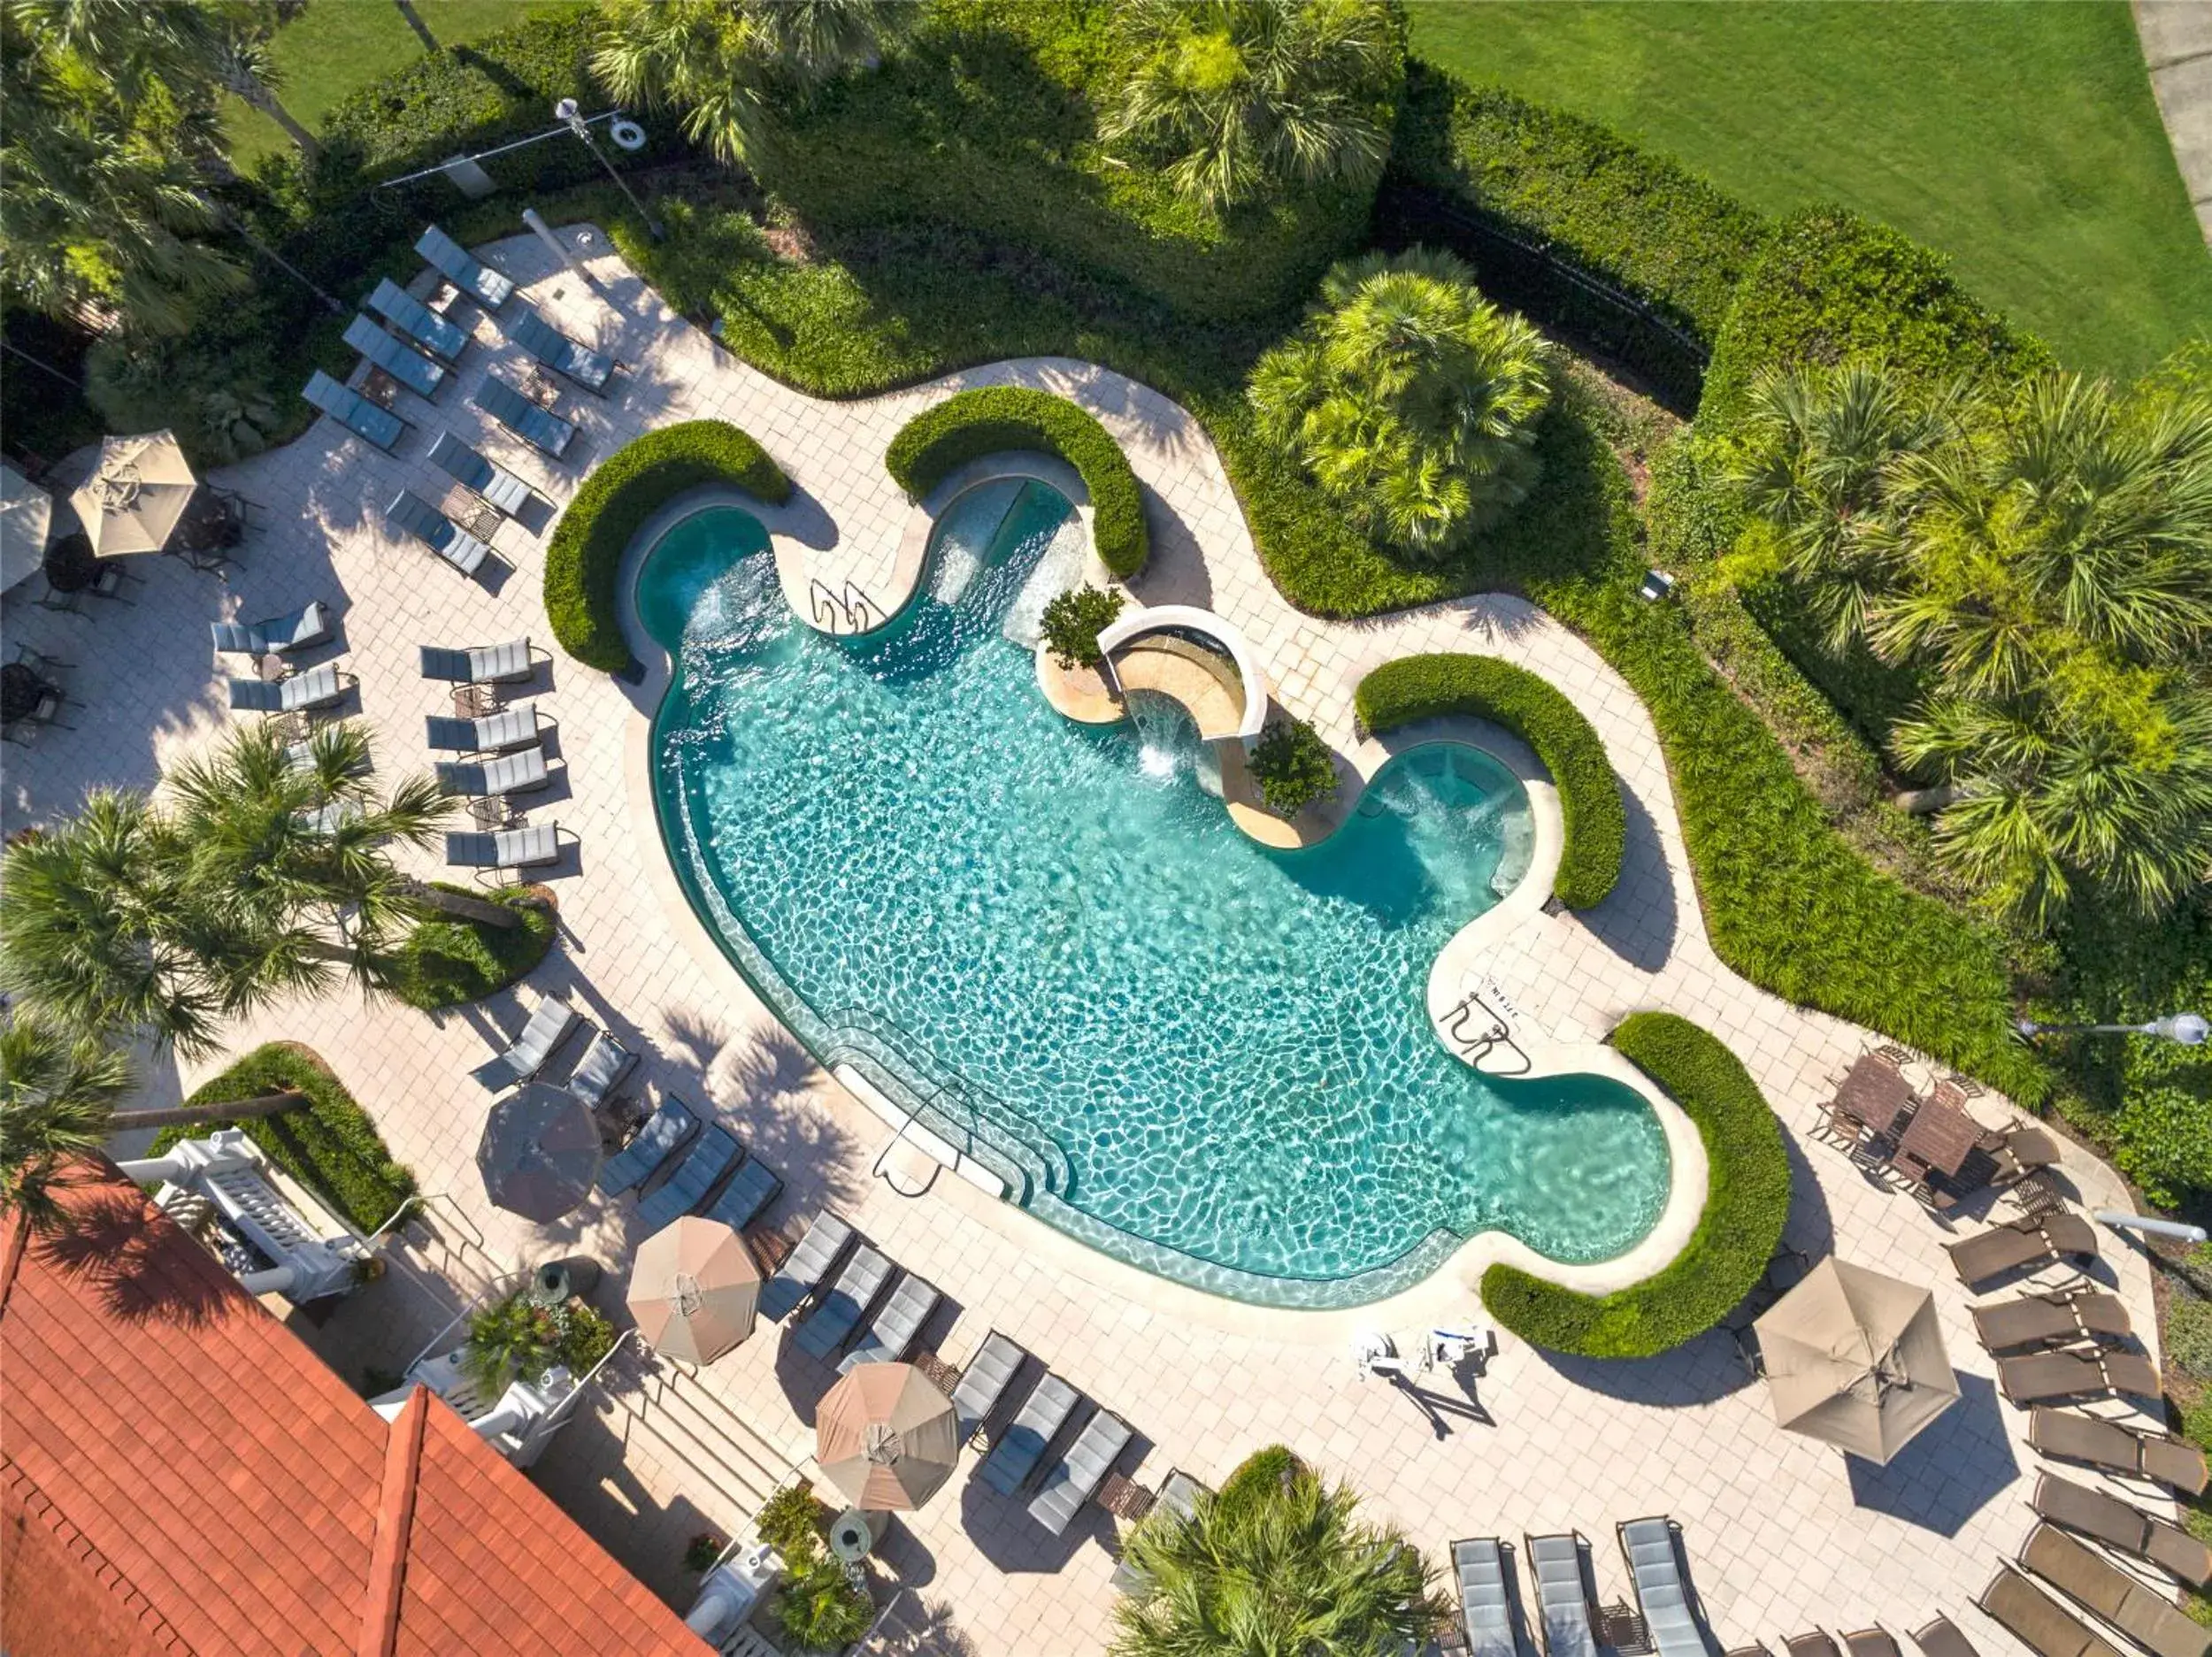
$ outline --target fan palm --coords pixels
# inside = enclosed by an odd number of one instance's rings
[[[1215,209],[1240,203],[1286,183],[1371,186],[1379,176],[1390,146],[1384,101],[1402,69],[1403,49],[1402,15],[1382,0],[1134,0],[1121,14],[1133,63],[1102,134],[1110,142],[1128,141],[1171,158],[1166,176],[1185,196]]]
[[[70,1163],[99,1149],[110,1133],[114,1105],[132,1085],[130,1068],[125,1056],[93,1037],[67,1035],[34,1018],[16,1017],[0,1025],[0,1213],[13,1214],[38,1229],[50,1228],[60,1217],[53,1192],[66,1180]]]

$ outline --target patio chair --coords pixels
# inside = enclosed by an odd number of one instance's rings
[[[420,676],[426,679],[461,684],[480,684],[527,679],[535,669],[528,636],[490,646],[463,648],[421,646],[419,650]]]
[[[501,871],[551,863],[558,860],[557,825],[533,825],[523,828],[489,832],[448,832],[445,841],[445,862],[449,867]]]
[[[2206,1454],[2195,1446],[2177,1438],[2139,1432],[2110,1421],[2068,1410],[2038,1408],[2032,1411],[2029,1435],[2032,1445],[2044,1455],[2080,1462],[2120,1475],[2154,1481],[2187,1495],[2200,1495],[2208,1485]]]
[[[2056,1400],[2104,1393],[2127,1394],[2147,1399],[2160,1398],[2162,1388],[2156,1367],[2140,1354],[2093,1350],[2079,1352],[2045,1352],[1997,1360],[1999,1387],[2008,1401],[2022,1406]]]
[[[690,1140],[701,1125],[698,1119],[681,1101],[669,1094],[625,1148],[603,1164],[597,1179],[601,1193],[611,1199],[641,1185]]]
[[[1064,1456],[1046,1473],[1027,1508],[1031,1517],[1054,1536],[1063,1535],[1134,1437],[1132,1428],[1102,1408],[1092,1415]]]
[[[2155,1518],[2108,1494],[2045,1473],[2039,1476],[2031,1505],[2041,1518],[2101,1541],[2123,1552],[2147,1560],[2193,1587],[2201,1589],[2212,1581],[2212,1547],[2168,1521]]]
[[[319,600],[287,614],[250,623],[219,621],[210,624],[215,653],[257,656],[273,653],[288,653],[326,641],[331,636],[329,610]]]
[[[388,278],[384,278],[364,303],[408,338],[435,356],[451,364],[459,360],[469,337],[467,331],[434,311]]]
[[[491,553],[487,544],[457,526],[442,512],[403,488],[385,509],[385,518],[389,525],[421,541],[463,574],[473,575]]]
[[[482,264],[434,223],[427,227],[415,247],[416,253],[435,270],[489,311],[495,311],[514,292],[513,280]]]
[[[2117,1650],[2038,1588],[2009,1564],[2001,1564],[1997,1574],[1975,1603],[2039,1657],[2121,1657]]]
[[[525,305],[501,326],[508,338],[526,353],[588,391],[601,393],[614,368],[612,358],[584,347],[552,327],[534,311]]]
[[[364,359],[426,400],[432,400],[447,376],[448,369],[390,334],[365,315],[357,314],[343,333],[344,344],[361,354]]]
[[[488,1092],[498,1093],[534,1078],[580,1021],[581,1016],[559,998],[549,996],[541,1000],[531,1014],[522,1032],[508,1048],[471,1071],[472,1078]]]
[[[772,1204],[783,1189],[782,1178],[749,1150],[743,1161],[705,1211],[705,1217],[727,1224],[733,1231],[741,1231]]]
[[[230,709],[234,711],[288,714],[303,712],[341,701],[345,693],[336,663],[324,663],[311,670],[279,682],[234,677],[228,680]]]
[[[595,1111],[603,1107],[618,1086],[636,1065],[638,1058],[607,1031],[595,1027],[590,1044],[566,1083],[570,1092]]]
[[[575,425],[534,404],[504,382],[488,375],[472,399],[475,406],[525,441],[550,457],[559,457],[575,435]]]
[[[637,1224],[644,1233],[656,1232],[698,1208],[714,1185],[743,1153],[733,1137],[718,1124],[706,1124],[674,1171],[657,1188],[641,1196],[636,1213]]]
[[[2089,1223],[2072,1214],[2048,1214],[2001,1224],[1945,1247],[1961,1280],[1970,1290],[2004,1273],[2026,1267],[2047,1265],[2065,1255],[2086,1262],[2098,1258],[2097,1239]]]
[[[1581,1569],[1578,1538],[1572,1532],[1526,1537],[1524,1555],[1535,1588],[1543,1645],[1549,1657],[1597,1657],[1597,1642],[1592,1624],[1592,1610]]]
[[[864,1242],[856,1248],[836,1277],[818,1298],[813,1310],[798,1327],[794,1344],[826,1365],[847,1342],[888,1285],[895,1269],[887,1258]]]
[[[1901,1657],[1901,1650],[1893,1636],[1878,1625],[1866,1630],[1847,1632],[1842,1637],[1844,1648],[1849,1657]]]
[[[2059,1164],[2061,1159],[2059,1144],[2046,1130],[2024,1124],[1985,1136],[1980,1147],[1993,1157],[1996,1170],[1991,1183],[2001,1188],[2012,1186],[2035,1171]]]
[[[902,1362],[912,1347],[925,1323],[942,1301],[941,1292],[910,1271],[904,1274],[862,1336],[836,1365],[841,1375],[863,1363]]]
[[[1624,1521],[1617,1526],[1617,1538],[1650,1638],[1659,1657],[1708,1657],[1708,1648],[1694,1609],[1678,1547],[1679,1528],[1665,1515]]]
[[[549,786],[549,775],[543,749],[534,747],[517,753],[500,756],[483,762],[438,762],[434,767],[436,784],[444,794],[473,798],[494,798]]]
[[[968,1362],[951,1394],[960,1439],[964,1444],[972,1441],[987,1422],[1030,1354],[1016,1342],[998,1331],[992,1331]]]
[[[320,370],[314,371],[302,395],[314,407],[357,436],[387,452],[393,452],[407,427],[403,420],[336,381]]]
[[[1912,1631],[1912,1638],[1926,1657],[1980,1657],[1980,1653],[1950,1619],[1939,1613],[1924,1624]]]
[[[1450,1553],[1462,1607],[1461,1618],[1470,1657],[1518,1657],[1502,1541],[1494,1537],[1453,1541]]]
[[[1036,1469],[1049,1446],[1081,1401],[1081,1394],[1048,1369],[1036,1383],[1013,1422],[1002,1432],[979,1469],[979,1476],[998,1494],[1012,1499]]]
[[[509,518],[516,518],[534,496],[534,491],[520,477],[491,463],[471,446],[445,430],[435,437],[428,455],[432,463]]]
[[[2195,1622],[2162,1595],[2067,1534],[2047,1523],[2038,1525],[2022,1546],[2019,1562],[2072,1599],[2131,1638],[2154,1657],[2207,1657],[2212,1651],[2212,1629]]]
[[[813,1294],[836,1264],[856,1235],[849,1224],[834,1214],[826,1210],[817,1215],[795,1248],[764,1287],[757,1308],[761,1316],[772,1321],[781,1321]]]
[[[2070,1344],[2080,1339],[2119,1342],[2131,1335],[2131,1325],[2124,1303],[2116,1296],[2101,1292],[2078,1294],[2032,1294],[1971,1309],[1980,1343],[1993,1353],[2021,1346]]]
[[[426,715],[426,744],[434,751],[468,753],[498,752],[534,743],[540,736],[540,724],[535,703],[526,702],[475,718]]]

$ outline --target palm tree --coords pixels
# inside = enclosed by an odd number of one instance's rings
[[[111,1130],[114,1104],[133,1085],[127,1057],[93,1037],[65,1035],[41,1021],[19,1016],[0,1024],[0,1214],[12,1214],[37,1229],[50,1229],[61,1217],[54,1195],[73,1162],[98,1151]]]
[[[1166,176],[1184,196],[1215,210],[1241,203],[1286,184],[1369,186],[1379,177],[1390,144],[1385,101],[1402,69],[1403,19],[1400,11],[1380,0],[1132,0],[1120,15],[1133,63],[1102,134],[1110,142],[1128,141],[1171,160]]]
[[[1117,1605],[1113,1657],[1387,1657],[1422,1646],[1448,1617],[1448,1607],[1431,1589],[1432,1572],[1417,1550],[1398,1533],[1357,1523],[1357,1500],[1347,1486],[1325,1487],[1317,1475],[1279,1447],[1256,1455],[1215,1495],[1202,1495],[1190,1520],[1160,1506],[1130,1533],[1123,1561],[1141,1584]]]
[[[1464,265],[1448,254],[1420,249],[1398,257],[1372,253],[1330,271],[1308,327],[1256,364],[1248,394],[1264,435],[1292,450],[1329,495],[1373,536],[1421,557],[1439,557],[1497,521],[1529,493],[1541,468],[1534,451],[1535,421],[1550,399],[1547,346],[1526,319],[1500,311],[1482,298]]]

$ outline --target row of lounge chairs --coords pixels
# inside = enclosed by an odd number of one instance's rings
[[[228,678],[229,708],[234,711],[285,715],[300,714],[331,706],[343,698],[348,687],[335,662],[326,662],[313,668],[277,681],[235,676]]]
[[[1701,1615],[1687,1577],[1679,1526],[1664,1515],[1621,1522],[1616,1533],[1651,1649],[1661,1657],[1709,1657]],[[1537,1607],[1536,1625],[1547,1657],[1597,1657],[1601,1645],[1583,1561],[1586,1540],[1577,1532],[1525,1536],[1525,1557]],[[1449,1552],[1460,1596],[1462,1628],[1470,1657],[1517,1657],[1516,1607],[1506,1555],[1511,1544],[1494,1537],[1455,1540]]]
[[[1970,1289],[2015,1271],[2039,1270],[2067,1258],[2085,1267],[2100,1258],[2095,1232],[2086,1220],[2069,1212],[2047,1212],[1991,1226],[1981,1232],[1945,1247],[1962,1284]]]
[[[501,800],[549,786],[552,775],[540,740],[545,726],[534,702],[526,702],[473,716],[426,716],[426,742],[433,752],[465,755],[465,758],[435,763],[436,781],[445,793],[482,800]],[[555,863],[561,853],[557,824],[450,832],[446,837],[447,865],[495,872]],[[488,646],[460,648],[426,646],[420,651],[423,678],[465,687],[480,687],[529,679],[536,668],[530,641],[526,637]]]
[[[718,1124],[705,1124],[681,1099],[667,1094],[628,1145],[603,1166],[597,1184],[602,1193],[611,1200],[634,1191],[638,1193],[637,1220],[643,1231],[657,1231],[687,1214],[701,1214],[740,1231],[763,1214],[782,1191],[783,1180]]]

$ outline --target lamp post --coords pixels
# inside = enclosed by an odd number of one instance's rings
[[[657,242],[664,238],[664,227],[657,219],[649,214],[609,159],[598,150],[590,134],[587,122],[575,98],[564,96],[555,106],[555,114],[601,162],[634,210],[646,221],[651,239]]]
[[[2016,1021],[2015,1028],[2024,1039],[2049,1033],[2119,1033],[2148,1035],[2173,1040],[2188,1047],[2202,1046],[2212,1034],[2212,1022],[2196,1013],[2177,1013],[2139,1024],[2052,1024],[2024,1017]]]

